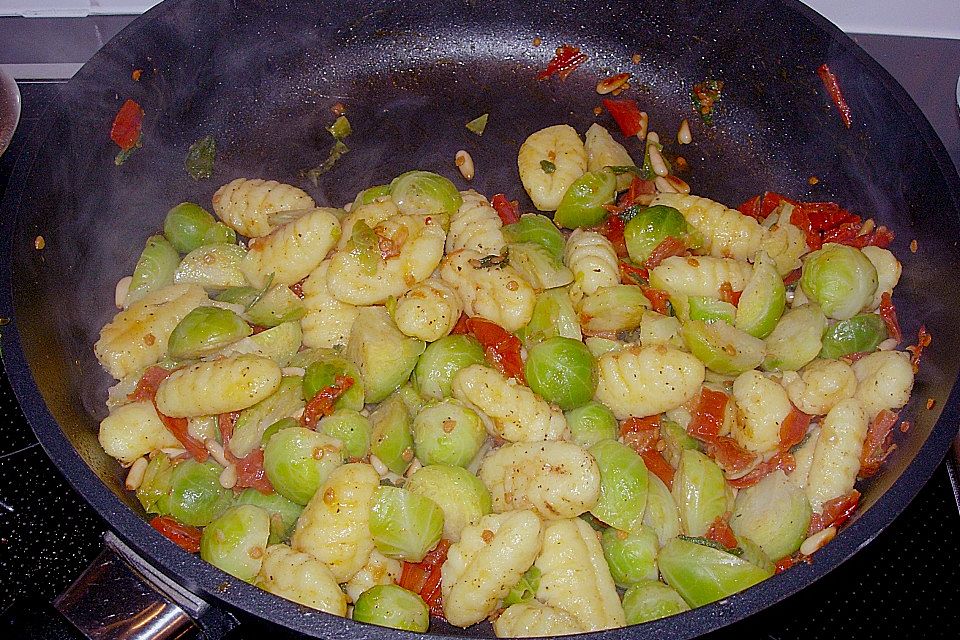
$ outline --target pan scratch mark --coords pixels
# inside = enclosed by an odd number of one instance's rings
[[[14,451],[10,452],[0,455],[0,460],[6,459],[6,458],[14,456],[31,449],[39,445],[39,442],[35,442],[31,444]]]

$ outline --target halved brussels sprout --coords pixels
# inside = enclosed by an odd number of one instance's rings
[[[571,283],[574,278],[572,271],[551,254],[549,250],[536,243],[513,243],[507,245],[510,263],[520,274],[523,278],[537,290],[547,290],[565,286]]]
[[[647,499],[648,487],[647,470],[642,458],[632,449],[614,440],[603,440],[591,447],[590,453],[595,459],[599,468],[601,477],[600,498],[590,512],[602,521],[623,531],[629,531],[641,524]]]
[[[684,241],[689,230],[686,220],[680,211],[672,207],[661,205],[656,205],[645,209],[631,219],[627,223],[624,230],[624,238],[630,258],[635,264],[642,264],[648,259],[655,248],[667,237],[673,237]]]
[[[382,184],[369,187],[358,194],[354,206],[370,204],[374,202],[378,198],[390,195],[390,184]]]
[[[822,339],[822,349],[818,357],[830,359],[837,359],[847,354],[874,351],[880,343],[888,337],[885,321],[878,314],[859,314],[849,319],[840,321],[828,328]]]
[[[568,289],[564,288],[544,291],[537,296],[533,314],[529,323],[516,334],[529,348],[535,344],[551,337],[560,336],[581,341],[582,335],[577,314],[570,299]]]
[[[403,487],[417,495],[429,498],[443,511],[443,538],[453,542],[458,541],[464,527],[475,524],[491,511],[491,496],[486,487],[478,477],[461,467],[438,464],[424,466],[415,472]]]
[[[301,426],[299,420],[291,417],[287,417],[279,420],[270,425],[265,429],[261,438],[261,447],[265,447],[271,438],[278,432],[282,430]]]
[[[364,391],[360,374],[356,366],[350,361],[340,357],[330,356],[318,360],[308,365],[305,369],[302,388],[303,398],[309,401],[320,391],[335,384],[336,375],[345,376],[350,378],[354,381],[353,385],[334,402],[334,409],[351,409],[359,412],[364,406]]]
[[[238,458],[244,458],[256,449],[260,447],[265,430],[279,420],[292,415],[305,406],[301,393],[301,378],[297,376],[284,376],[275,392],[263,400],[241,412],[238,418],[228,445],[231,452]]]
[[[611,411],[604,405],[595,401],[591,401],[581,406],[568,411],[564,414],[574,442],[584,448],[588,448],[603,440],[616,440],[618,433],[618,427],[616,419]]]
[[[594,293],[584,298],[578,308],[580,320],[584,330],[593,333],[612,333],[634,329],[641,325],[645,310],[649,308],[650,303],[638,286],[620,284],[600,288]]]
[[[387,557],[416,563],[421,561],[427,553],[439,542],[444,526],[444,517],[442,509],[433,500],[403,488],[387,486],[381,486],[375,492],[369,518],[369,528],[377,549]]]
[[[691,319],[682,326],[682,336],[691,353],[699,359],[709,369],[722,375],[736,375],[755,368],[762,362],[764,355],[764,342],[724,322],[707,323]]]
[[[284,323],[299,320],[307,313],[301,299],[286,286],[279,284],[270,287],[247,309],[246,314],[249,320],[255,324],[265,327],[274,327]]]
[[[676,468],[679,464],[682,451],[688,449],[695,450],[699,450],[699,445],[698,441],[688,434],[686,430],[674,420],[661,420],[661,437],[666,447],[663,454],[667,461]],[[726,405],[731,408],[732,402]]]
[[[372,428],[369,419],[352,409],[336,409],[334,413],[321,419],[317,428],[324,433],[342,442],[345,455],[350,458],[363,458],[369,453]]]
[[[772,572],[764,570],[730,553],[693,542],[675,538],[667,543],[659,552],[658,561],[660,571],[668,585],[675,589],[691,607],[702,606],[721,599],[754,585],[771,576]]]
[[[765,338],[773,331],[784,311],[786,304],[785,287],[774,262],[765,253],[761,252],[754,265],[753,273],[742,293],[737,310],[735,327],[757,338]]]
[[[871,303],[878,285],[878,275],[876,269],[869,259],[858,249],[844,245],[828,243],[820,249],[809,254],[803,263],[800,287],[810,300],[816,302],[826,316],[839,320],[851,318]]]
[[[232,287],[244,286],[246,281],[240,268],[246,250],[236,244],[206,244],[193,250],[182,259],[174,274],[174,281],[179,284],[197,284],[209,291],[218,291]]]
[[[423,633],[429,629],[429,611],[427,605],[419,595],[394,584],[374,586],[363,592],[355,603],[352,616],[353,620],[386,627]]]
[[[758,545],[772,559],[780,559],[797,551],[805,538],[812,514],[812,510],[804,492],[798,485],[792,482],[780,471],[775,471],[755,485],[740,491],[736,499],[730,525],[736,535],[747,537]]]
[[[197,204],[185,202],[170,209],[167,214],[164,221],[164,234],[176,250],[180,253],[186,254],[203,245],[221,243],[232,244],[236,242],[236,233]]]
[[[413,382],[420,394],[428,398],[439,399],[450,396],[453,377],[462,368],[475,364],[484,364],[485,360],[483,346],[471,335],[448,335],[428,345],[417,363],[413,376]]]
[[[269,358],[275,361],[281,367],[286,367],[299,350],[302,344],[302,330],[298,321],[284,323],[243,339],[223,350],[223,355],[232,355],[242,353],[250,353]]]
[[[627,625],[640,624],[678,614],[690,610],[689,606],[674,589],[656,580],[647,580],[636,584],[625,592],[622,603],[626,617]]]
[[[739,557],[748,562],[771,574],[776,571],[776,565],[757,543],[744,536],[738,535],[737,538],[738,546],[741,551]]]
[[[530,348],[524,367],[524,374],[530,388],[547,401],[557,404],[564,410],[569,410],[582,405],[591,400],[596,390],[598,379],[597,366],[593,356],[582,342],[572,339],[558,336],[543,341]]]
[[[763,370],[769,370],[797,371],[817,357],[822,348],[822,337],[827,327],[827,319],[815,304],[806,304],[787,311],[782,317],[773,331],[765,340],[766,355],[762,364]]]
[[[435,173],[424,171],[409,171],[395,178],[390,185],[390,194],[391,198],[401,213],[409,215],[419,215],[442,214],[452,215],[457,212],[462,203],[462,197],[452,182],[446,178]]]
[[[648,470],[648,484],[647,501],[642,524],[655,532],[661,546],[681,533],[679,511],[669,489],[660,478]]]
[[[229,507],[233,499],[233,492],[221,486],[219,479],[222,468],[212,460],[202,464],[190,458],[175,464],[170,477],[170,486],[168,495],[162,497],[156,504],[161,513],[168,514],[183,524],[200,527],[205,526]]]
[[[253,505],[266,511],[270,518],[270,531],[269,544],[275,544],[287,540],[291,535],[299,517],[303,510],[303,506],[287,499],[277,493],[265,494],[253,488],[243,490],[237,497],[235,505]]]
[[[177,325],[169,337],[168,346],[168,355],[175,360],[195,359],[213,353],[252,334],[252,328],[239,316],[231,310],[210,306],[201,306],[190,311]]]
[[[704,296],[690,296],[688,299],[688,316],[690,320],[698,320],[710,323],[717,321],[721,321],[733,325],[735,322],[737,314],[737,307],[728,302]]]
[[[365,402],[374,403],[382,401],[408,379],[425,347],[425,342],[405,336],[395,325],[384,307],[361,307],[353,326],[345,354],[360,370],[365,394]]]
[[[657,580],[659,574],[656,562],[656,557],[659,546],[657,535],[653,530],[642,525],[638,525],[628,532],[611,527],[604,531],[601,537],[601,544],[605,558],[615,583],[622,588],[628,588],[644,580]]]
[[[427,401],[417,390],[411,382],[407,382],[398,389],[395,393],[404,403],[410,415],[415,415],[421,411],[427,402]]]
[[[136,491],[137,499],[147,513],[167,514],[167,498],[169,497],[171,480],[174,466],[166,454],[159,452],[150,458],[142,480]]]
[[[565,193],[554,215],[554,221],[556,225],[567,228],[588,227],[600,223],[608,213],[603,205],[612,203],[616,195],[616,177],[608,168],[600,171],[586,173],[572,183]]]
[[[276,491],[297,504],[306,505],[333,470],[343,464],[343,454],[338,441],[328,436],[303,427],[294,427],[280,430],[270,438],[264,450],[264,467],[267,476]]]
[[[244,581],[251,582],[259,572],[270,534],[270,516],[267,511],[254,505],[248,504],[232,507],[203,529],[200,546],[200,555],[203,560]]]
[[[412,461],[415,454],[411,419],[405,404],[399,396],[391,396],[378,407],[370,416],[372,428],[371,443],[371,453],[375,456],[394,473],[402,475]]]
[[[528,213],[522,215],[518,221],[502,227],[503,234],[508,243],[536,243],[548,251],[555,261],[562,261],[565,244],[565,238],[550,218],[539,214]]]
[[[607,353],[621,350],[625,344],[620,341],[596,336],[589,336],[584,339],[584,344],[595,358],[599,358],[603,355]]]
[[[424,465],[449,465],[465,467],[475,458],[487,437],[486,429],[476,412],[451,398],[428,405],[417,414],[413,422],[414,442],[416,456]]]
[[[541,570],[535,566],[533,566],[525,572],[516,585],[511,588],[508,594],[504,599],[503,604],[508,607],[514,604],[526,603],[534,600],[536,593],[539,588],[540,581],[542,574]]]
[[[720,467],[706,455],[691,449],[684,449],[673,482],[672,495],[677,506],[683,531],[690,536],[702,536],[706,534],[713,521],[731,510],[734,502],[732,492]]]
[[[148,238],[134,270],[126,298],[123,303],[125,308],[150,292],[172,284],[174,280],[174,274],[180,261],[180,257],[175,248],[162,236],[156,235]]]

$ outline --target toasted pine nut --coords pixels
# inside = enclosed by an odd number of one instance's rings
[[[415,457],[412,462],[404,474],[405,478],[409,478],[424,465],[417,459]]]
[[[631,76],[631,73],[620,73],[609,76],[597,83],[596,90],[597,94],[605,95],[622,88],[627,84]]]
[[[131,466],[127,474],[125,481],[125,488],[129,490],[137,490],[142,483],[148,464],[146,457],[140,457]]]
[[[651,131],[645,136],[647,144],[658,143],[660,142],[659,135],[655,131]]]
[[[868,218],[863,224],[859,232],[858,231],[858,236],[866,235],[874,230],[876,226],[875,222],[872,218]]]
[[[305,374],[305,369],[301,367],[285,367],[281,369],[282,375],[287,376],[301,376]]]
[[[690,186],[684,180],[672,175],[668,175],[663,178],[663,180],[670,184],[678,193],[689,194],[690,192]]]
[[[836,527],[831,526],[819,532],[808,537],[800,546],[800,552],[804,555],[811,555],[828,543],[836,536],[837,531]]]
[[[207,438],[204,443],[207,450],[214,459],[222,466],[226,467],[230,465],[230,463],[226,458],[223,446],[213,438]]]
[[[638,139],[642,140],[647,138],[647,134],[649,119],[647,112],[640,112],[639,125],[639,130],[637,134]]]
[[[475,169],[473,160],[470,154],[464,150],[459,150],[455,156],[455,163],[463,177],[468,181],[473,179],[475,174]]]
[[[127,276],[118,280],[115,290],[115,305],[118,309],[122,309],[127,298],[130,286],[132,282],[132,276]]]
[[[669,171],[659,149],[656,144],[648,143],[647,147],[647,151],[649,155],[651,167],[656,175],[661,177],[669,175]]]
[[[687,119],[683,119],[679,128],[677,136],[678,143],[683,145],[692,143],[692,135],[690,130],[689,123]]]
[[[236,467],[232,464],[230,464],[224,468],[219,477],[219,481],[222,487],[229,489],[232,489],[236,484],[238,479]]]
[[[386,475],[389,471],[385,464],[375,455],[370,455],[370,463],[378,474],[382,477]]]
[[[885,340],[878,344],[878,349],[882,351],[889,351],[895,349],[899,342],[894,338],[889,338]]]
[[[186,449],[175,447],[166,447],[159,450],[166,455],[171,458],[176,458],[186,453]]]

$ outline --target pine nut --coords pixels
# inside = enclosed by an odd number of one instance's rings
[[[659,149],[656,144],[648,143],[647,150],[650,160],[651,167],[656,175],[661,177],[669,175],[669,171]]]
[[[383,462],[375,455],[370,455],[370,463],[378,474],[383,477],[390,471]]]
[[[623,88],[628,82],[631,76],[631,73],[619,73],[610,76],[600,81],[596,87],[596,92],[601,95],[605,95]]]
[[[115,290],[115,306],[119,309],[123,308],[128,295],[129,289],[132,282],[132,276],[127,276],[118,280]]]
[[[415,457],[412,462],[404,474],[405,478],[409,478],[424,465],[417,459]]]
[[[186,453],[186,450],[182,448],[172,447],[165,448],[161,448],[160,451],[166,455],[171,458],[176,458]]]
[[[677,136],[678,143],[682,145],[689,144],[692,142],[692,135],[690,130],[689,123],[687,119],[683,119],[679,128]]]
[[[666,178],[659,176],[655,178],[655,184],[656,190],[660,193],[679,193]]]
[[[125,480],[125,487],[129,490],[137,490],[142,483],[148,464],[146,457],[140,457],[131,466]]]
[[[281,369],[282,375],[287,376],[301,376],[305,374],[305,369],[301,367],[285,367]]]
[[[831,541],[836,535],[837,531],[836,527],[831,526],[807,538],[801,545],[799,550],[802,554],[807,556],[811,555]]]
[[[470,154],[464,150],[459,150],[455,156],[455,163],[462,176],[469,181],[473,179],[475,175],[475,168],[473,160]]]
[[[659,135],[653,131],[648,132],[645,137],[646,138],[647,144],[660,143]]]
[[[640,112],[639,123],[639,130],[637,134],[638,139],[642,140],[647,138],[647,134],[649,119],[647,112]]]
[[[229,489],[232,489],[238,481],[236,468],[232,463],[224,468],[219,477],[219,481],[222,487]]]
[[[678,193],[689,194],[690,192],[690,187],[688,183],[676,176],[669,175],[664,178]]]
[[[223,446],[213,438],[207,438],[204,443],[207,450],[214,459],[222,466],[226,467],[230,465],[230,463],[226,458]]]

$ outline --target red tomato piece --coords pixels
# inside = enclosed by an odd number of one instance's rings
[[[604,221],[594,229],[609,240],[613,246],[618,257],[624,258],[628,256],[628,252],[626,247],[624,234],[625,224],[621,218],[617,215],[609,215]]]
[[[755,462],[756,456],[743,448],[732,438],[725,436],[714,436],[704,440],[707,452],[724,471],[730,473],[740,473]]]
[[[150,520],[150,525],[164,536],[189,553],[197,553],[200,549],[200,542],[202,533],[200,529],[195,527],[184,525],[169,516],[157,516]]]
[[[729,303],[738,306],[739,300],[742,294],[742,291],[734,291],[731,284],[725,281],[721,285],[719,291],[721,300]]]
[[[738,546],[738,540],[724,517],[718,516],[711,524],[705,536],[709,540],[719,543],[729,549],[732,549]]]
[[[635,450],[639,455],[647,451],[655,451],[657,444],[660,439],[660,419],[659,415],[642,418],[630,417],[620,426],[620,434],[625,444]]]
[[[336,400],[352,387],[355,383],[354,379],[348,376],[336,375],[333,384],[320,390],[307,402],[300,420],[303,427],[314,428],[321,418],[332,414]]]
[[[745,475],[735,479],[729,479],[728,483],[735,488],[740,489],[746,488],[754,485],[767,475],[778,469],[782,470],[786,473],[791,473],[795,468],[796,464],[793,455],[786,451],[777,453],[770,459],[760,464]]]
[[[822,512],[813,514],[808,530],[808,537],[830,526],[839,527],[846,522],[858,506],[861,493],[854,488],[851,493],[831,500],[824,504]]]
[[[892,453],[897,446],[891,442],[892,438],[891,433],[898,419],[898,413],[888,410],[882,410],[874,419],[869,426],[862,450],[859,476],[865,478],[874,475],[888,456]]]
[[[441,568],[446,559],[450,544],[449,540],[441,539],[439,543],[418,563],[403,562],[403,569],[397,585],[419,594],[429,607],[431,615],[443,617],[442,598],[440,584],[442,575]]]
[[[622,260],[619,264],[620,275],[622,284],[645,286],[649,276],[648,270],[644,267],[638,267]]]
[[[812,416],[803,412],[792,405],[791,411],[784,420],[780,427],[779,434],[779,451],[784,452],[801,442],[805,436],[811,420]]]
[[[168,370],[158,366],[152,366],[145,370],[134,391],[128,394],[128,399],[133,402],[146,401],[153,401],[156,395],[160,383],[172,373],[172,370]]]
[[[469,318],[470,317],[463,313],[462,312],[456,324],[452,330],[450,334],[459,335],[470,334]]]
[[[127,151],[133,148],[140,138],[144,111],[137,102],[127,99],[118,111],[112,124],[110,135],[112,141],[119,146],[122,151]]]
[[[828,93],[833,101],[839,112],[843,123],[846,128],[850,130],[852,123],[852,112],[844,96],[843,95],[836,76],[830,69],[828,65],[824,63],[816,70]]]
[[[649,270],[659,266],[662,261],[669,257],[682,255],[687,251],[686,243],[682,240],[669,235],[657,245],[643,264]]]
[[[499,193],[494,195],[491,201],[491,205],[496,210],[504,225],[512,224],[518,221],[520,217],[519,212],[519,205],[517,201],[509,201],[504,194]]]
[[[718,435],[724,420],[724,415],[729,398],[726,394],[704,387],[701,391],[696,408],[694,410],[691,421],[687,428],[688,433],[698,439],[710,438]]]
[[[604,106],[616,122],[624,136],[631,137],[636,135],[642,131],[642,117],[641,112],[636,102],[631,99],[603,99],[602,102]]]
[[[234,488],[253,488],[264,494],[270,494],[274,492],[272,484],[266,475],[264,467],[264,452],[260,447],[256,448],[244,458],[239,459],[229,453],[229,451],[225,446],[225,453],[230,461],[234,463],[237,474],[237,481]]]
[[[661,290],[655,289],[645,285],[640,285],[643,293],[650,301],[654,311],[663,315],[670,315],[669,300],[669,294]]]
[[[881,297],[881,301],[879,309],[879,313],[885,324],[890,337],[896,340],[898,344],[902,341],[902,332],[898,320],[896,310],[892,302],[891,295],[889,292],[884,292]]]
[[[188,420],[185,418],[176,418],[168,416],[156,409],[158,415],[166,428],[181,444],[191,456],[199,462],[204,462],[208,459],[209,454],[204,444],[189,434],[188,429]]]
[[[581,52],[579,48],[568,45],[563,45],[556,49],[555,56],[548,64],[546,69],[537,74],[537,80],[543,81],[555,74],[561,79],[565,79],[581,64],[589,58]]]
[[[672,489],[673,480],[675,475],[675,470],[670,465],[659,451],[653,450],[646,450],[640,454],[648,470],[655,474],[667,487],[668,489]]]
[[[503,375],[514,378],[521,383],[525,383],[521,350],[523,345],[521,340],[498,325],[492,322],[479,317],[468,318],[467,323],[472,333],[484,347],[486,357]]]
[[[932,335],[926,330],[925,325],[921,325],[918,332],[917,344],[906,347],[906,350],[911,353],[911,363],[913,367],[914,373],[918,372],[923,350],[932,343]]]

